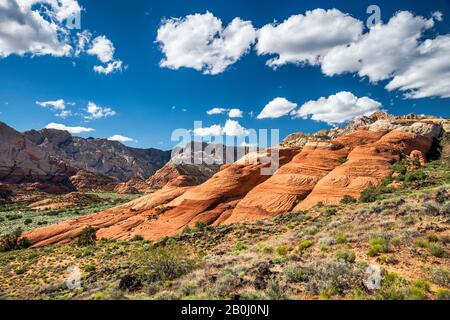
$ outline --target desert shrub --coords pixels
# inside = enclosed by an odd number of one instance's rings
[[[370,241],[371,247],[368,252],[367,254],[372,257],[379,255],[380,253],[384,253],[388,252],[388,242],[385,238],[381,237],[376,237],[378,238],[375,238]]]
[[[425,270],[426,274],[428,275],[428,279],[432,282],[438,285],[448,288],[450,288],[450,268],[444,267],[436,267],[432,268],[429,268]]]
[[[16,250],[19,250],[27,248],[31,245],[29,239],[21,237],[22,232],[21,228],[16,230],[10,234],[5,235],[0,238],[0,252],[4,252]]]
[[[293,211],[277,216],[274,220],[277,222],[289,223],[290,222],[304,222],[310,219],[311,217],[307,215],[304,211]]]
[[[219,296],[225,296],[229,294],[234,290],[237,285],[237,281],[238,279],[237,275],[235,271],[227,268],[223,270],[218,274],[217,279],[215,283],[214,290]]]
[[[351,250],[343,249],[345,250],[338,250],[335,255],[336,259],[345,261],[351,263],[355,262],[356,258],[356,257],[355,253]]]
[[[249,248],[245,245],[245,244],[241,242],[237,242],[234,246],[233,250],[238,252],[245,251]]]
[[[428,248],[429,252],[434,256],[438,258],[441,258],[445,256],[445,251],[440,244],[436,243],[430,243],[429,247]]]
[[[421,170],[417,170],[417,171],[408,172],[405,176],[405,182],[407,183],[411,183],[425,180],[427,177],[426,173]]]
[[[239,293],[240,299],[241,300],[266,300],[267,298],[267,297],[263,291],[252,290],[248,290],[246,291],[242,291]]]
[[[378,199],[379,195],[379,190],[373,186],[370,186],[364,190],[361,194],[359,199],[361,202],[368,203],[374,202]]]
[[[288,254],[291,249],[289,246],[284,245],[276,247],[276,251],[278,255],[284,256]]]
[[[337,208],[335,207],[328,207],[327,209],[326,207],[325,214],[327,216],[332,216],[336,214],[337,212]]]
[[[208,229],[208,225],[206,223],[198,221],[198,223],[197,221],[195,225],[191,230],[191,232],[196,233],[196,232],[200,232],[206,229],[207,227]]]
[[[423,239],[419,239],[417,240],[416,241],[416,246],[428,249],[428,250],[432,255],[436,257],[441,258],[445,256],[445,251],[439,243],[433,242],[428,241],[430,240]]]
[[[439,290],[437,293],[437,299],[440,300],[450,300],[450,290],[444,289],[443,290]]]
[[[404,165],[403,163],[399,162],[396,163],[392,165],[392,170],[396,173],[400,174],[401,175],[405,175],[407,171],[407,169]]]
[[[27,225],[31,224],[33,221],[32,219],[28,218],[24,220],[24,224]]]
[[[340,202],[343,204],[352,204],[357,202],[357,201],[354,197],[347,195],[345,195],[341,200]]]
[[[143,288],[142,282],[139,276],[128,274],[123,276],[120,280],[119,285],[119,289],[123,291],[135,292]]]
[[[140,235],[136,235],[130,240],[133,241],[142,241],[145,239]]]
[[[346,235],[340,234],[338,235],[337,235],[335,239],[337,244],[343,244],[348,242],[348,239]]]
[[[172,280],[188,273],[195,267],[195,259],[191,258],[184,247],[175,244],[173,245],[169,245],[147,248],[147,246],[133,252],[131,256],[131,261],[134,267],[143,278],[149,282]]]
[[[286,292],[287,291],[285,287],[278,279],[271,279],[268,283],[266,288],[265,293],[270,300],[288,300],[288,296]]]
[[[178,293],[169,291],[161,291],[154,295],[154,299],[157,300],[177,300],[181,299],[181,298]]]
[[[446,202],[442,207],[440,212],[442,213],[440,214],[446,215],[450,215],[450,202]]]
[[[410,283],[396,274],[394,273],[388,273],[382,280],[381,287],[379,291],[380,297],[385,300],[423,300],[427,298],[427,293],[429,290],[429,285],[425,281],[421,280]]]
[[[11,221],[17,220],[22,218],[22,215],[17,214],[13,214],[11,215],[6,215],[6,219],[10,220]]]
[[[310,240],[306,240],[302,241],[299,245],[299,247],[298,247],[300,251],[304,251],[305,250],[313,245],[313,242]]]
[[[293,263],[294,264],[290,264],[284,269],[284,273],[288,282],[293,283],[305,282],[308,279],[307,274],[304,268],[297,264]]]
[[[345,293],[347,290],[351,290],[362,286],[364,275],[363,270],[355,265],[342,260],[335,260],[328,262],[317,262],[311,266],[310,273],[310,277],[307,286],[308,290],[315,294],[324,294],[328,295]]]
[[[97,240],[96,234],[96,230],[90,226],[84,228],[79,236],[77,240],[77,244],[80,246],[86,246],[95,244]]]
[[[348,158],[346,157],[342,157],[339,159],[339,163],[342,164],[346,163],[348,160]]]

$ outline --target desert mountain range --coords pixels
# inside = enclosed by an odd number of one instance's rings
[[[288,212],[308,209],[318,204],[338,204],[344,197],[357,198],[367,187],[380,185],[383,179],[392,174],[391,165],[406,157],[417,158],[418,162],[423,164],[434,149],[434,144],[449,128],[448,119],[411,115],[396,117],[381,112],[355,120],[343,128],[337,128],[312,134],[299,133],[288,136],[277,148],[280,156],[280,168],[271,176],[261,175],[261,168],[268,167],[268,163],[250,160],[259,158],[257,154],[248,154],[235,163],[223,165],[211,178],[206,177],[215,170],[202,169],[207,175],[198,174],[198,170],[182,172],[174,169],[174,164],[170,162],[148,180],[158,190],[126,204],[102,212],[80,217],[54,225],[24,233],[35,247],[56,243],[67,243],[78,237],[84,228],[90,226],[96,230],[98,239],[130,239],[137,236],[152,240],[179,234],[186,229],[201,223],[213,226],[273,217]]]

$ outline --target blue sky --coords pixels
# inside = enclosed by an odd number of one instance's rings
[[[192,129],[194,120],[202,120],[204,126],[223,125],[228,118],[228,114],[206,115],[207,111],[215,107],[227,109],[238,108],[243,112],[243,117],[236,119],[245,128],[279,128],[281,137],[300,131],[309,132],[329,127],[330,123],[286,115],[278,118],[260,119],[256,117],[269,102],[277,97],[282,97],[301,107],[304,103],[344,91],[350,92],[357,97],[367,97],[380,103],[382,108],[394,114],[421,113],[450,117],[450,99],[438,95],[418,99],[404,98],[404,92],[397,90],[388,91],[385,87],[390,79],[375,82],[351,72],[331,76],[325,75],[318,65],[287,63],[275,69],[265,64],[274,55],[258,55],[254,46],[221,73],[212,75],[190,68],[171,69],[159,66],[165,55],[156,41],[158,30],[166,18],[182,18],[196,13],[204,14],[208,11],[222,21],[224,28],[236,17],[251,22],[254,28],[258,29],[277,20],[281,22],[293,15],[301,14],[317,8],[330,9],[335,8],[365,23],[368,17],[366,10],[373,1],[205,1],[137,1],[94,1],[78,0],[84,10],[81,15],[81,29],[91,31],[93,38],[104,34],[115,46],[114,58],[124,62],[123,70],[106,75],[94,72],[92,67],[100,63],[95,55],[83,54],[78,57],[71,55],[60,57],[52,55],[10,54],[2,58],[0,50],[0,120],[21,131],[42,128],[51,123],[92,128],[96,131],[77,134],[81,136],[107,137],[118,135],[129,137],[136,141],[126,142],[129,146],[168,149],[175,144],[169,140],[172,132],[176,128]],[[405,10],[429,20],[436,11],[442,12],[443,19],[436,19],[435,24],[424,32],[423,37],[429,39],[450,33],[450,3],[446,0],[437,1],[377,1],[384,24],[399,10]],[[36,101],[55,101],[63,98],[72,115],[61,119],[54,110],[37,105]],[[87,118],[86,108],[89,102],[114,111],[112,115]]]

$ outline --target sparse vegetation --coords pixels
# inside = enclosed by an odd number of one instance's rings
[[[24,249],[29,247],[30,243],[28,239],[20,236],[22,235],[22,229],[17,229],[17,230],[11,233],[12,234],[5,235],[0,238],[0,252],[4,252]]]
[[[77,240],[77,244],[80,246],[86,246],[95,244],[97,240],[96,234],[96,230],[90,226],[89,226],[82,230],[82,231],[80,235]]]

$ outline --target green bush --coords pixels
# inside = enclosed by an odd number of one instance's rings
[[[440,286],[447,287],[445,288],[450,288],[450,268],[444,267],[433,267],[435,268],[430,268],[425,270],[426,274],[428,275],[428,279],[434,283]]]
[[[142,241],[145,239],[140,235],[136,235],[130,240],[133,241]]]
[[[286,256],[289,252],[292,249],[288,246],[284,245],[280,246],[279,245],[276,249],[277,254],[279,254],[281,256]]]
[[[2,236],[0,239],[0,252],[4,252],[23,249],[28,248],[31,244],[29,240],[29,239],[23,237],[21,238],[22,231],[21,229],[17,229],[17,230],[10,234]]]
[[[248,248],[245,244],[241,242],[237,242],[234,247],[234,251],[240,252],[242,251],[246,251]]]
[[[370,241],[371,247],[368,252],[368,255],[372,257],[379,255],[380,253],[384,253],[388,252],[388,243],[386,239],[382,237],[379,237],[375,238]]]
[[[444,289],[439,291],[438,291],[437,295],[437,299],[442,300],[450,300],[450,290]]]
[[[198,221],[195,225],[193,229],[192,230],[193,233],[202,231],[208,227],[208,225],[206,223]]]
[[[90,226],[84,228],[81,233],[77,240],[77,245],[82,246],[86,246],[95,244],[97,240],[96,234],[96,230]]]
[[[353,290],[358,288],[362,288],[362,284],[365,277],[364,272],[361,268],[356,265],[342,260],[334,260],[327,262],[321,262],[319,261],[313,264],[309,272],[310,276],[309,280],[306,285],[308,290],[316,294],[321,294],[328,297],[337,294],[343,294],[349,290]]]
[[[297,264],[290,264],[284,269],[284,273],[288,282],[293,283],[305,282],[308,278],[307,274],[304,268]]]
[[[347,195],[345,195],[341,200],[340,202],[343,204],[353,204],[357,202],[357,201],[354,197]]]
[[[410,172],[405,175],[405,182],[407,183],[411,183],[424,180],[428,177],[427,176],[424,171],[419,170],[417,171]]]
[[[346,157],[342,157],[339,159],[339,163],[342,164],[346,163],[348,160],[348,158]]]
[[[269,300],[286,300],[289,298],[286,292],[287,292],[285,286],[280,283],[278,279],[273,279],[268,282],[267,287],[265,292]]]
[[[437,243],[430,243],[428,249],[432,255],[438,258],[441,258],[445,256],[445,250]]]
[[[345,250],[338,250],[335,255],[336,259],[345,261],[351,263],[355,262],[356,258],[356,257],[355,253],[351,250],[349,250],[343,249]]]
[[[195,267],[195,261],[186,252],[186,248],[175,244],[173,245],[168,245],[155,248],[148,248],[144,247],[131,253],[131,261],[135,269],[149,282],[173,280],[182,276],[190,272]]]
[[[348,241],[348,239],[346,235],[340,234],[336,236],[336,243],[341,244],[347,243]]]
[[[405,175],[407,171],[406,167],[400,162],[398,162],[392,165],[392,167],[393,171],[401,175]]]
[[[299,247],[298,247],[300,251],[304,251],[305,250],[313,245],[313,242],[309,240],[306,240],[302,241],[299,245]]]
[[[24,224],[27,225],[31,224],[33,221],[32,219],[28,218],[24,220]]]
[[[336,214],[337,212],[337,208],[335,207],[328,207],[327,209],[326,207],[325,214],[327,216],[332,216]]]
[[[370,186],[364,190],[361,194],[360,197],[360,201],[365,203],[369,203],[374,202],[378,199],[379,195],[379,190],[373,186]]]

